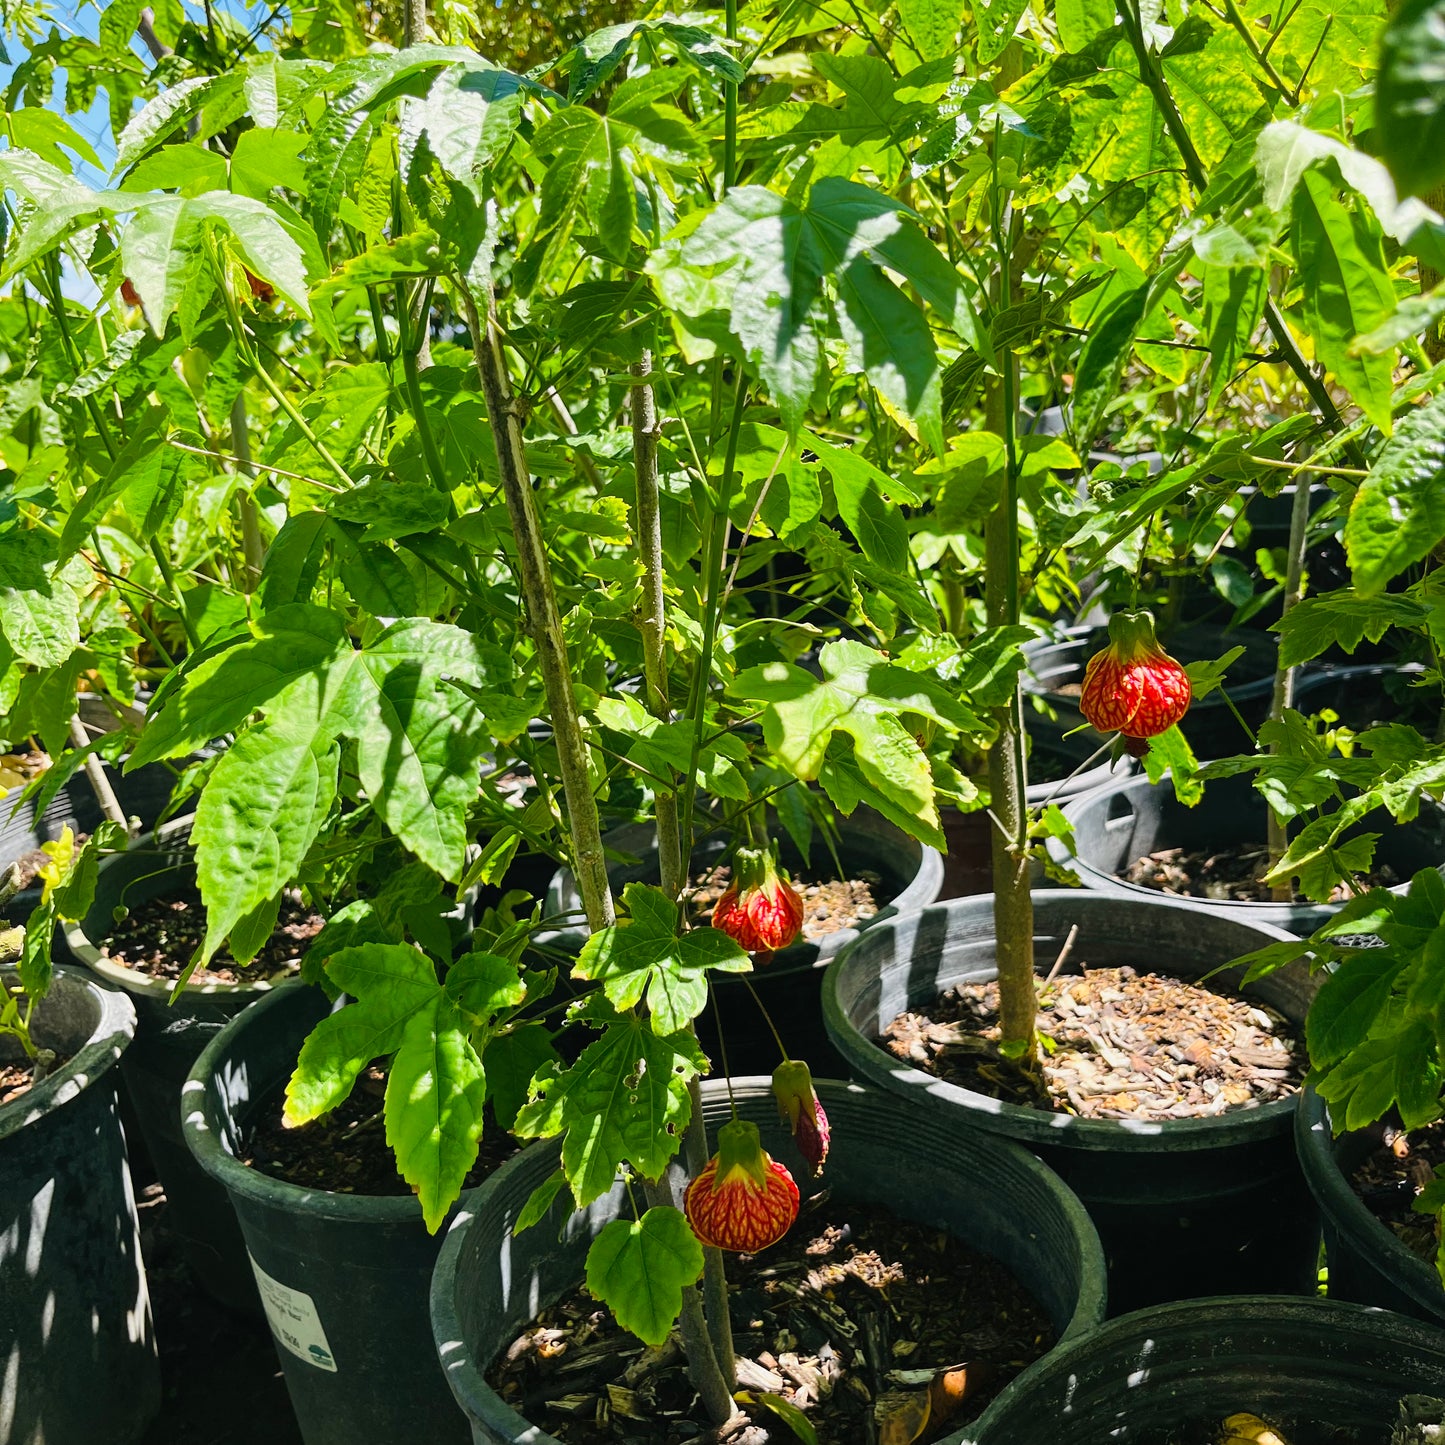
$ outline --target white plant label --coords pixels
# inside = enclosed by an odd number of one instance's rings
[[[337,1369],[328,1341],[311,1296],[283,1284],[269,1275],[251,1257],[250,1262],[256,1278],[263,1306],[271,1328],[278,1341],[299,1358],[316,1367],[335,1374]]]

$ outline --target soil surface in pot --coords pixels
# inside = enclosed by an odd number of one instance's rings
[[[876,915],[882,905],[874,896],[883,883],[879,874],[864,870],[855,878],[847,880],[829,879],[814,883],[793,877],[792,885],[802,898],[804,909],[801,937],[815,942],[835,932],[854,927]],[[692,880],[692,923],[709,923],[715,906],[730,886],[730,868],[723,866],[702,872]]]
[[[386,1142],[383,1101],[388,1074],[375,1064],[362,1071],[349,1098],[326,1118],[292,1129],[283,1125],[284,1090],[277,1090],[261,1107],[253,1123],[242,1162],[274,1178],[304,1188],[372,1197],[400,1196],[414,1192],[398,1172],[394,1154]],[[519,1150],[515,1139],[498,1126],[488,1107],[478,1158],[463,1186],[469,1188],[481,1183],[493,1170]]]
[[[945,991],[925,1013],[903,1012],[887,1027],[880,1042],[891,1054],[955,1085],[1016,1104],[1103,1119],[1132,1118],[1156,1120],[1209,1117],[1260,1105],[1297,1093],[1307,1067],[1305,1051],[1292,1026],[1272,1010],[1211,989],[1130,968],[1084,967],[1039,985],[1038,1030],[1046,1042],[1041,1074],[1032,1074],[998,1052],[998,988],[995,982],[961,985]]]
[[[113,964],[141,972],[152,978],[175,981],[203,942],[206,928],[206,912],[199,898],[193,894],[154,898],[139,902],[114,926],[100,946],[102,954]],[[254,960],[245,966],[238,965],[227,949],[222,948],[207,967],[196,970],[189,981],[194,984],[267,982],[295,973],[301,959],[326,922],[320,914],[289,893],[283,898],[275,931]]]
[[[1436,1167],[1445,1166],[1445,1119],[1408,1133],[1394,1126],[1386,1128],[1382,1145],[1355,1170],[1351,1181],[1364,1203],[1409,1249],[1433,1265],[1437,1256],[1436,1217],[1415,1212],[1411,1205],[1433,1178]]]
[[[1042,1309],[1007,1270],[949,1234],[900,1219],[876,1206],[833,1200],[825,1193],[805,1205],[785,1239],[764,1252],[728,1257],[733,1329],[746,1419],[722,1437],[706,1427],[675,1342],[653,1351],[617,1326],[609,1311],[581,1288],[541,1314],[488,1371],[488,1380],[512,1407],[568,1445],[669,1445],[725,1439],[728,1445],[797,1445],[798,1435],[761,1400],[772,1394],[805,1413],[821,1445],[866,1445],[913,1435],[887,1433],[919,1417],[928,1398],[935,1427],[953,1429],[975,1417],[1004,1384],[1051,1346],[1056,1335]]]
[[[1120,876],[1127,882],[1174,896],[1238,902],[1272,902],[1272,887],[1262,879],[1269,870],[1268,847],[1244,844],[1215,850],[1164,849],[1134,860]],[[1361,876],[1369,886],[1389,888],[1402,882],[1387,865],[1382,865]],[[1344,885],[1340,885],[1327,901],[1342,902],[1352,895]],[[1294,893],[1292,902],[1308,902],[1304,894]]]
[[[25,1095],[36,1084],[33,1062],[26,1060],[0,1064],[0,1107]],[[46,1067],[45,1076],[55,1073],[68,1062],[70,1055],[56,1056],[52,1053]]]

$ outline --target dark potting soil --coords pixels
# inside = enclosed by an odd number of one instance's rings
[[[1270,869],[1268,849],[1263,846],[1240,845],[1214,850],[1164,849],[1134,860],[1121,875],[1125,881],[1175,896],[1234,901],[1265,902],[1272,900],[1272,887],[1261,879]],[[1387,865],[1381,865],[1363,877],[1368,886],[1393,887],[1401,881]],[[1330,902],[1344,902],[1351,894],[1343,884],[1331,896]],[[1302,894],[1294,894],[1293,902],[1307,901]]]
[[[1038,1304],[1006,1269],[947,1233],[900,1219],[879,1207],[832,1199],[825,1193],[804,1205],[798,1221],[782,1242],[755,1255],[729,1255],[730,1300],[743,1418],[725,1436],[707,1430],[675,1336],[659,1349],[650,1349],[617,1326],[609,1311],[581,1288],[548,1309],[493,1363],[486,1378],[514,1408],[567,1445],[661,1445],[726,1440],[729,1445],[797,1445],[798,1435],[763,1401],[775,1396],[805,1413],[822,1445],[877,1445],[914,1438],[902,1423],[920,1418],[924,1401],[930,1401],[931,1437],[970,1421],[1012,1377],[1052,1346],[1055,1332]]]
[[[793,878],[792,885],[802,898],[804,911],[801,933],[803,938],[815,942],[830,934],[853,927],[874,916],[882,905],[876,898],[875,889],[881,888],[881,876],[865,869],[851,880],[826,879],[815,883]],[[693,923],[709,923],[714,908],[730,885],[730,869],[724,866],[698,874],[692,881],[691,903]]]
[[[1037,1074],[1002,1056],[997,1046],[997,983],[966,984],[947,990],[926,1013],[903,1012],[885,1029],[881,1042],[890,1053],[956,1085],[1016,1104],[1098,1118],[1168,1119],[1209,1117],[1263,1104],[1297,1093],[1307,1067],[1303,1046],[1289,1023],[1272,1010],[1201,986],[1131,969],[1084,967],[1039,985],[1038,1030],[1045,1044],[1042,1066]]]
[[[113,964],[137,970],[155,979],[178,980],[205,937],[206,917],[204,906],[196,895],[151,898],[135,905],[119,922],[115,923],[101,947],[102,954]],[[275,931],[254,960],[245,966],[238,965],[227,949],[222,948],[206,968],[199,969],[190,977],[193,983],[251,983],[274,980],[294,973],[313,939],[321,932],[325,919],[290,893],[283,898]]]
[[[406,1195],[412,1190],[398,1172],[395,1157],[386,1140],[383,1101],[388,1075],[374,1064],[362,1072],[349,1098],[327,1117],[292,1129],[283,1125],[284,1090],[279,1090],[261,1106],[242,1161],[270,1176],[301,1187],[332,1192],[377,1197]],[[519,1150],[516,1141],[496,1124],[488,1109],[478,1158],[463,1187],[472,1187],[482,1182],[493,1170]]]
[[[1432,1180],[1436,1168],[1445,1164],[1445,1119],[1407,1133],[1392,1125],[1386,1128],[1381,1146],[1355,1170],[1351,1181],[1364,1203],[1410,1249],[1433,1266],[1437,1255],[1436,1216],[1417,1213],[1412,1208],[1413,1201]]]

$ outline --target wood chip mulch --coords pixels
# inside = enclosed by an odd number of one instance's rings
[[[113,964],[142,971],[151,978],[177,980],[205,937],[206,909],[195,895],[152,898],[136,904],[110,931],[100,950]],[[256,958],[242,968],[223,946],[205,969],[199,969],[190,977],[193,983],[251,983],[274,980],[295,973],[312,940],[319,934],[326,920],[289,891],[283,898],[275,931]]]
[[[1239,902],[1272,902],[1273,888],[1262,880],[1271,867],[1267,847],[1244,845],[1213,850],[1163,849],[1132,861],[1120,876],[1130,883],[1175,896]],[[1370,872],[1366,880],[1371,886],[1394,887],[1400,880],[1388,866],[1383,864]],[[1330,902],[1342,902],[1350,896],[1350,890],[1341,883],[1331,896]],[[1293,902],[1306,902],[1303,894],[1294,894]]]
[[[891,1054],[950,1082],[1009,1102],[1093,1118],[1158,1120],[1211,1117],[1280,1099],[1298,1091],[1308,1063],[1294,1028],[1273,1010],[1196,985],[1128,968],[1087,968],[1040,985],[1038,1027],[1044,1046],[1042,1070],[1034,1073],[1003,1057],[997,1047],[997,984],[968,984],[946,991],[926,1013],[902,1012],[886,1029],[880,1042]]]
[[[731,1425],[720,1432],[703,1424],[675,1334],[662,1348],[649,1348],[617,1326],[610,1313],[581,1288],[541,1314],[488,1371],[489,1383],[525,1417],[569,1445],[795,1445],[799,1437],[766,1400],[778,1400],[806,1414],[820,1445],[897,1445],[937,1439],[972,1419],[1013,1376],[1052,1346],[1055,1332],[1038,1304],[1004,1268],[947,1233],[900,1219],[879,1207],[830,1199],[826,1192],[808,1203],[784,1241],[755,1255],[728,1255],[730,1298],[740,1393],[750,1397]],[[927,1400],[929,1424],[921,1434],[912,1434]]]
[[[27,1062],[0,1064],[0,1107],[24,1095],[32,1086],[32,1066]]]

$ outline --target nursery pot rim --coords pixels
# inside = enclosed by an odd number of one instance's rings
[[[843,978],[867,944],[862,938],[833,961],[823,981],[822,1000],[825,1029],[837,1050],[873,1086],[896,1093],[917,1089],[965,1111],[976,1127],[1037,1145],[1123,1152],[1174,1152],[1223,1148],[1285,1132],[1297,1107],[1300,1094],[1206,1118],[1156,1120],[1134,1119],[1091,1119],[1006,1102],[948,1082],[891,1056],[848,1019],[839,996]],[[1141,908],[1163,908],[1216,920],[1222,915],[1187,901],[1155,896],[1138,899],[1122,892],[1076,889],[1046,889],[1033,892],[1035,911],[1055,905],[1086,909],[1124,904]],[[923,920],[944,913],[992,912],[993,896],[984,894],[939,901],[912,917]],[[1293,934],[1262,921],[1230,919],[1265,936],[1260,941],[1297,941]]]
[[[1084,889],[1093,892],[1115,892],[1133,897],[1169,900],[1174,897],[1106,872],[1070,851],[1062,839],[1049,836],[1045,841],[1051,859],[1082,880]],[[1260,923],[1292,913],[1334,913],[1344,904],[1340,903],[1305,901],[1212,899],[1194,897],[1179,900],[1204,907],[1212,913],[1231,912],[1255,922],[1249,915],[1256,913]],[[1171,781],[1168,773],[1156,783],[1143,774],[1111,781],[1089,794],[1068,801],[1061,806],[1065,819],[1073,824],[1084,809],[1104,805],[1108,799],[1130,790],[1161,789]],[[1408,880],[1385,890],[1402,897],[1410,885]],[[1395,824],[1406,828],[1410,824]]]
[[[221,1028],[201,1053],[181,1089],[180,1109],[185,1142],[196,1162],[229,1192],[273,1208],[329,1220],[396,1224],[422,1221],[421,1207],[414,1194],[380,1196],[344,1194],[291,1184],[244,1163],[227,1148],[216,1125],[212,1084],[221,1057],[239,1032],[264,1024],[271,1009],[286,1005],[295,990],[313,987],[296,978],[278,984]]]
[[[1386,1269],[1390,1280],[1401,1292],[1439,1317],[1445,1315],[1445,1288],[1436,1269],[1403,1244],[1389,1227],[1374,1216],[1355,1192],[1334,1156],[1334,1138],[1329,1106],[1311,1086],[1304,1089],[1295,1124],[1295,1142],[1303,1172],[1327,1220]]]
[[[958,1438],[965,1445],[987,1442],[989,1429],[1031,1386],[1037,1374],[1066,1372],[1076,1359],[1146,1331],[1163,1331],[1180,1318],[1187,1322],[1191,1316],[1220,1317],[1223,1321],[1246,1312],[1255,1321],[1266,1310],[1278,1323],[1295,1322],[1311,1330],[1346,1323],[1388,1333],[1398,1340],[1418,1343],[1422,1336],[1439,1349],[1445,1349],[1445,1335],[1429,1325],[1388,1310],[1325,1297],[1266,1294],[1232,1294],[1173,1301],[1150,1306],[1107,1320],[1093,1331],[1061,1342],[1010,1382]]]
[[[77,960],[106,983],[138,997],[151,999],[163,1005],[168,1003],[175,988],[174,981],[154,978],[140,971],[112,963],[86,935],[79,922],[66,921],[63,926],[66,945]],[[195,821],[195,813],[163,823],[152,832],[137,836],[124,854],[111,855],[118,858],[152,849],[186,846]],[[180,991],[186,996],[261,996],[274,990],[278,985],[265,980],[257,979],[233,983],[188,981]],[[103,859],[100,866],[104,868],[108,860]]]
[[[104,1075],[133,1039],[137,1014],[129,997],[106,989],[77,969],[55,964],[52,988],[86,990],[97,1012],[95,1024],[85,1042],[67,1062],[17,1098],[0,1106],[0,1141],[5,1139],[63,1106]],[[18,975],[18,970],[8,964],[0,969],[0,976],[8,983]],[[43,1000],[36,1009],[43,1009]]]
[[[463,1412],[515,1445],[561,1445],[554,1436],[509,1406],[485,1381],[491,1362],[479,1366],[471,1357],[455,1305],[457,1268],[462,1246],[487,1190],[504,1187],[509,1173],[530,1164],[531,1148],[501,1164],[471,1195],[447,1227],[432,1275],[429,1304],[433,1335],[444,1374]],[[1014,1154],[1016,1163],[1046,1188],[1073,1223],[1082,1249],[1080,1291],[1072,1316],[1044,1358],[1051,1356],[1065,1344],[1087,1340],[1096,1335],[1107,1299],[1106,1271],[1102,1243],[1081,1201],[1053,1170],[1015,1141],[994,1135],[988,1142]],[[764,1074],[704,1080],[704,1093],[723,1101],[726,1089],[760,1099],[771,1097],[771,1077]],[[823,1104],[847,1095],[887,1099],[886,1093],[871,1083],[819,1078],[813,1082]],[[941,1437],[934,1445],[968,1445],[967,1426]],[[554,1138],[531,1147],[559,1157],[563,1141]]]

